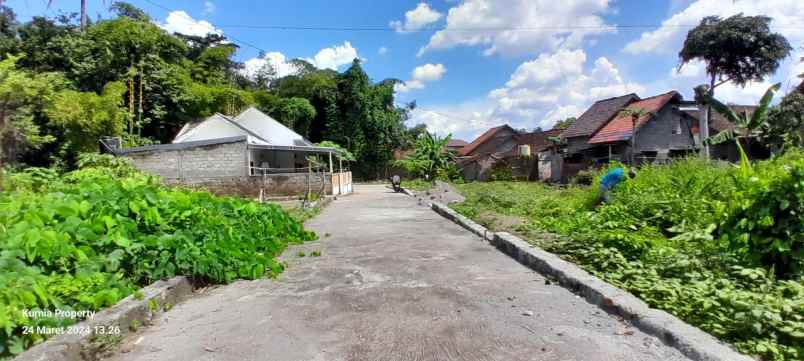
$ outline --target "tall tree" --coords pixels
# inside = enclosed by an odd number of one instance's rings
[[[80,0],[80,28],[81,32],[85,31],[87,27],[87,0]],[[47,6],[49,7],[53,4],[53,0],[48,0],[48,2]]]
[[[679,70],[690,61],[700,60],[705,63],[709,82],[708,87],[698,89],[697,93],[706,93],[713,98],[716,86],[729,82],[742,86],[751,81],[762,81],[777,70],[782,60],[787,57],[792,49],[787,40],[780,34],[771,32],[770,27],[771,18],[766,16],[745,16],[738,14],[725,19],[715,16],[705,17],[698,26],[690,30],[679,54],[680,61]],[[705,120],[701,127],[702,136],[707,136],[710,114],[707,110]],[[708,154],[708,147],[703,151]]]

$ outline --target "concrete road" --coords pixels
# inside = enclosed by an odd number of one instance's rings
[[[604,361],[687,360],[680,353],[588,303],[559,286],[546,284],[543,277],[518,263],[405,195],[392,193],[383,186],[355,186],[356,194],[337,200],[306,225],[320,234],[321,240],[289,249],[284,256],[291,266],[277,280],[242,281],[199,294],[162,315],[153,326],[128,339],[112,360],[188,360],[334,361],[341,360],[393,361],[416,360],[549,360]],[[322,251],[321,257],[298,257],[298,252]]]

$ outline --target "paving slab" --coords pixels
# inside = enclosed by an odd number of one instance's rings
[[[321,240],[290,248],[285,254],[290,266],[278,279],[243,281],[205,291],[159,317],[154,325],[130,337],[110,361],[174,360],[201,361],[256,360],[288,361],[389,360],[502,360],[609,361],[687,360],[681,353],[609,314],[501,253],[478,236],[443,218],[404,193],[394,193],[383,185],[361,185],[352,196],[339,198],[305,225],[320,234]],[[315,250],[322,252],[320,257],[308,256]]]

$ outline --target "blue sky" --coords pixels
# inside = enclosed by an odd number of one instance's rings
[[[705,81],[701,64],[692,64],[679,73],[674,71],[685,33],[705,15],[764,14],[774,18],[773,29],[785,35],[794,47],[794,53],[770,80],[742,88],[727,84],[718,90],[718,97],[732,103],[753,104],[772,82],[782,81],[784,90],[793,87],[804,67],[797,59],[804,55],[804,0],[565,0],[448,0],[414,1],[331,0],[261,1],[215,0],[207,1],[129,0],[133,4],[142,8],[167,30],[193,33],[220,32],[242,45],[236,57],[252,70],[268,60],[282,73],[292,72],[286,60],[305,57],[318,66],[343,70],[356,55],[364,60],[364,68],[375,81],[393,77],[406,81],[397,91],[398,102],[418,101],[411,123],[425,122],[431,130],[469,140],[490,127],[506,123],[518,128],[548,128],[558,119],[581,114],[594,100],[634,92],[646,97],[675,89],[689,99],[692,87]],[[53,15],[61,11],[77,11],[79,0],[56,0],[48,10],[45,0],[6,0],[23,20],[42,14]],[[103,1],[90,0],[90,17],[109,17]],[[268,26],[335,28],[324,30],[274,29]],[[257,59],[260,49],[269,54],[267,59]]]

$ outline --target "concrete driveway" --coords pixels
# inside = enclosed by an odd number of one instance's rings
[[[444,219],[411,198],[378,185],[355,186],[356,194],[338,199],[306,225],[320,234],[321,240],[289,249],[284,256],[291,266],[276,280],[243,281],[206,291],[164,313],[155,324],[127,340],[113,360],[218,360],[326,361],[349,360],[392,361],[415,360],[601,360],[687,360],[680,353],[588,303],[559,286],[547,284],[542,276],[529,270],[456,225]],[[316,249],[323,254],[319,257],[298,257],[299,250],[309,254]]]

